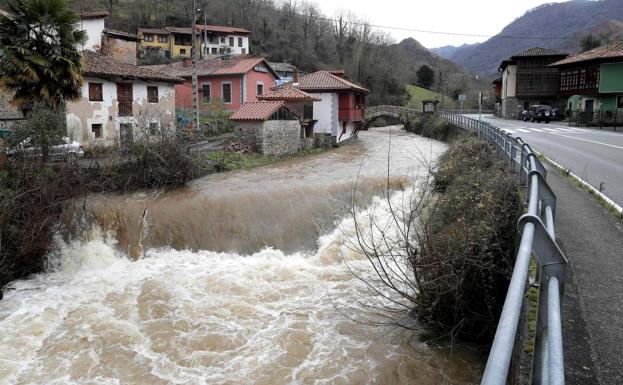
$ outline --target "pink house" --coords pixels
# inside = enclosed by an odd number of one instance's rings
[[[217,99],[223,102],[228,111],[238,111],[244,103],[257,101],[259,96],[270,90],[279,78],[277,74],[263,58],[233,57],[226,59],[213,59],[201,60],[197,62],[197,71],[199,87],[199,104],[201,109],[207,109],[210,101]],[[164,74],[183,78],[186,82],[176,85],[176,109],[192,109],[192,69],[190,58],[185,60],[166,65],[155,65],[146,67]]]

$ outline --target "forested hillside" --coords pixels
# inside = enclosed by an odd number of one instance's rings
[[[408,98],[404,85],[415,82],[415,72],[421,65],[426,64],[453,81],[453,87],[477,89],[475,78],[461,67],[431,52],[411,38],[396,44],[386,32],[374,29],[355,15],[347,12],[327,16],[310,1],[275,2],[268,0],[196,0],[200,8],[206,10],[207,23],[240,26],[251,30],[251,53],[267,57],[272,61],[287,61],[306,71],[331,68],[343,68],[349,78],[371,89],[370,104],[405,104]],[[75,10],[107,10],[110,14],[107,27],[135,33],[137,27],[189,26],[191,22],[191,0],[70,0]],[[197,23],[203,23],[203,10],[197,14]],[[480,86],[486,90],[490,88],[487,82],[481,81]]]
[[[623,0],[603,0],[599,1],[579,0],[573,0],[567,2],[546,4],[529,11],[503,29],[501,33],[479,45],[470,47],[460,48],[451,55],[452,60],[477,73],[495,73],[500,62],[514,53],[536,46],[571,52],[576,52],[580,49],[579,41],[582,36],[592,32],[597,34],[605,29],[604,25],[623,21]],[[554,38],[568,38],[566,39],[526,39],[504,38],[499,36],[523,37],[522,36]],[[499,5],[499,11],[503,12],[503,5]]]

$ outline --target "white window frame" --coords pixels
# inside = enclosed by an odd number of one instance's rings
[[[265,86],[263,81],[257,81],[256,83],[256,97],[263,95],[265,92]],[[258,90],[258,86],[262,85],[262,94],[260,94],[257,92]]]
[[[221,100],[222,100],[224,104],[232,104],[233,102],[233,85],[231,81],[223,81],[221,84]],[[230,87],[230,99],[227,103],[224,98],[224,87],[225,85],[229,85]]]

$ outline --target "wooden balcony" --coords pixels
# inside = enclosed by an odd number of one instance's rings
[[[118,104],[118,116],[122,117],[133,116],[133,102],[131,101],[119,101]]]
[[[362,121],[364,120],[365,110],[360,108],[340,108],[339,111],[339,120],[342,121]]]

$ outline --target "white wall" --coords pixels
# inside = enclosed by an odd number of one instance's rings
[[[112,145],[119,142],[119,124],[130,123],[135,124],[137,121],[136,117],[142,114],[143,118],[155,121],[165,119],[173,124],[175,117],[175,90],[173,84],[165,83],[149,83],[142,81],[133,82],[134,117],[119,117],[117,105],[117,88],[116,83],[103,79],[86,77],[82,90],[82,97],[80,101],[67,103],[67,123],[68,135],[82,144],[87,146],[93,144]],[[89,101],[89,82],[102,83],[103,102]],[[159,103],[147,103],[147,85],[152,86],[158,86]],[[92,124],[102,124],[102,134],[97,140],[91,130]]]
[[[508,65],[503,72],[502,81],[502,92],[501,96],[502,100],[502,117],[512,117],[516,112],[517,107],[516,104],[517,104],[515,100],[508,100],[516,97],[516,89],[517,67],[516,65]]]
[[[318,121],[314,126],[314,133],[329,133],[333,136],[338,136],[338,117],[339,101],[338,94],[334,93],[313,93],[312,95],[322,100],[313,102],[313,118]]]
[[[247,55],[249,52],[249,40],[248,36],[244,35],[226,35],[225,38],[225,43],[220,43],[220,36],[216,38],[216,43],[212,44],[209,41],[202,43],[202,52],[212,55],[212,48],[217,48],[217,55],[220,48],[229,48],[231,54],[238,55],[242,54],[242,49],[244,49]],[[234,46],[229,46],[229,40],[230,36],[234,38]],[[243,38],[242,47],[238,47],[238,38]]]
[[[85,19],[81,20],[81,28],[87,33],[88,37],[84,47],[85,49],[94,50],[98,50],[101,46],[101,39],[102,33],[105,27],[105,18],[98,18],[96,19]]]

